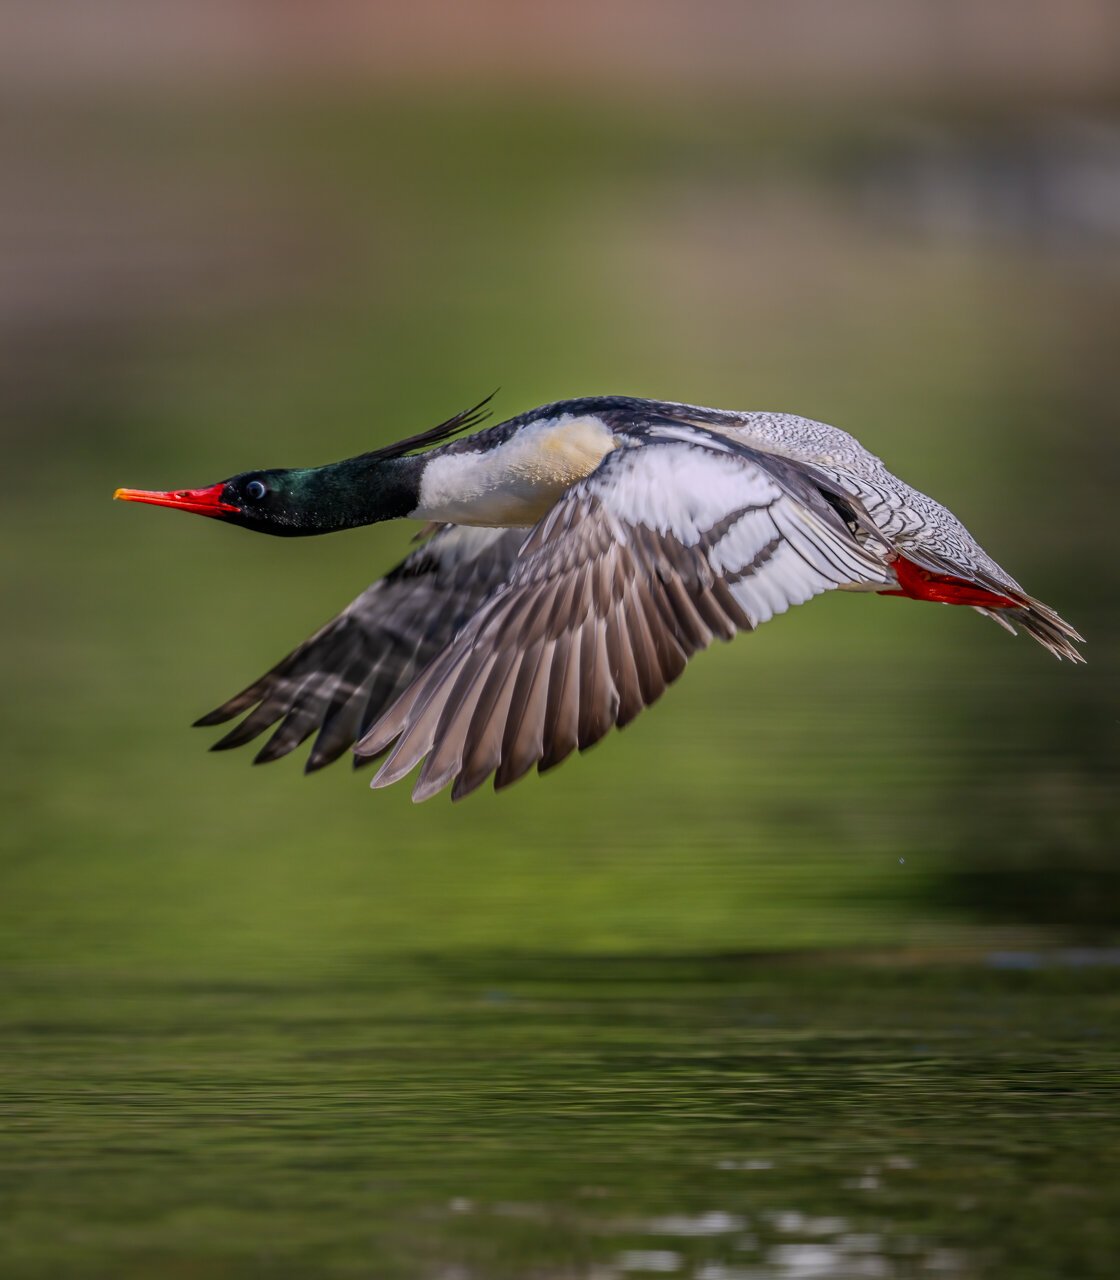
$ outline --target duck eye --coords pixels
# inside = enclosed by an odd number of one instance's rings
[[[254,501],[258,501],[264,498],[267,492],[267,487],[262,481],[255,479],[247,483],[244,491],[247,498]]]

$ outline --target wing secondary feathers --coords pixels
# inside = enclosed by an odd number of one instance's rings
[[[839,587],[871,589],[894,581],[881,556],[865,549],[810,482],[784,466],[699,428],[673,427],[608,455],[593,474],[571,488],[524,542],[506,585],[497,591],[357,744],[356,755],[367,758],[391,750],[372,785],[389,785],[424,761],[413,795],[425,800],[451,781],[456,800],[493,775],[501,788],[535,765],[542,771],[599,740],[614,725],[624,726],[681,674],[689,658],[717,637],[726,640],[821,592]]]

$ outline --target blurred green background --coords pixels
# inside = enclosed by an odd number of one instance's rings
[[[0,1159],[8,1274],[591,1276],[663,1271],[700,1276],[1109,1274],[1115,1254],[1116,1038],[1118,635],[1117,557],[1120,115],[1100,88],[926,82],[807,93],[698,74],[665,90],[652,53],[648,78],[417,75],[209,84],[26,85],[0,123],[7,191],[0,222],[7,680],[0,909],[5,1130]],[[295,759],[251,770],[248,753],[213,756],[189,721],[248,682],[403,556],[411,530],[395,525],[291,543],[108,501],[114,486],[193,487],[250,467],[328,462],[427,427],[496,387],[500,417],[564,396],[612,393],[805,413],[851,430],[901,476],[947,503],[1016,577],[1086,634],[1088,666],[1071,669],[968,612],[880,598],[825,598],[699,660],[660,705],[587,755],[501,795],[412,807],[405,787],[374,794],[342,764],[308,779]]]

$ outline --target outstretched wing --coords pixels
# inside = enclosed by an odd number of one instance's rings
[[[679,427],[646,435],[639,447],[623,447],[607,455],[596,471],[568,491],[528,537],[505,584],[357,744],[358,757],[371,757],[393,747],[372,785],[384,786],[401,778],[426,756],[413,796],[422,801],[454,779],[453,799],[469,793],[495,771],[497,788],[512,783],[536,763],[541,771],[599,740],[612,725],[624,726],[680,675],[688,659],[716,638],[727,640],[820,593],[835,588],[872,589],[895,581],[879,554],[861,546],[835,509],[797,468],[699,428]]]
[[[305,768],[310,773],[341,756],[470,618],[486,598],[506,579],[528,530],[445,526],[257,681],[196,722],[200,727],[223,723],[247,711],[245,718],[212,748],[221,750],[244,745],[280,721],[279,726],[255,757],[257,763],[273,760],[290,752],[319,730]]]

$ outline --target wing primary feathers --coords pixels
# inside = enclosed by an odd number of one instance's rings
[[[254,764],[262,764],[277,759],[295,749],[314,733],[321,714],[321,706],[315,696],[305,696],[310,680],[305,680],[289,709],[272,735],[254,758]],[[329,691],[324,690],[323,696],[329,696]]]
[[[263,676],[196,722],[207,727],[245,716],[213,746],[220,751],[244,745],[280,721],[280,725],[256,757],[260,764],[295,750],[319,728],[305,766],[308,773],[320,769],[346,752],[411,684],[506,579],[527,533],[524,529],[489,529],[441,526],[432,537]]]
[[[345,669],[323,714],[319,730],[305,765],[305,773],[315,772],[335,760],[350,748],[358,736],[364,710],[368,705],[368,696],[363,692],[377,676],[370,676],[368,658],[356,659]],[[376,705],[378,710],[383,709],[385,704],[383,700]],[[381,663],[374,667],[375,674],[380,671]]]

